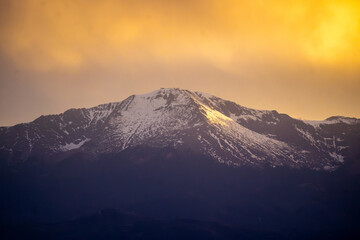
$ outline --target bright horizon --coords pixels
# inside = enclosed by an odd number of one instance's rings
[[[142,94],[162,88],[178,88],[208,93],[249,108],[278,111],[299,119],[320,120],[336,115],[360,118],[360,1],[287,1],[283,0],[223,1],[167,1],[163,0],[145,1],[76,1],[0,0],[0,126],[8,126],[33,120],[41,115],[56,114],[71,108],[90,107],[109,102],[118,102],[134,94]]]

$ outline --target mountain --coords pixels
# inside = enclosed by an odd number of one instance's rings
[[[188,151],[209,156],[219,162],[235,166],[271,167],[286,166],[294,168],[304,168],[333,171],[346,162],[360,157],[360,119],[341,117],[332,117],[322,121],[305,121],[294,119],[287,115],[272,111],[250,109],[209,94],[173,88],[168,88],[141,95],[133,95],[120,102],[110,103],[87,109],[71,109],[61,114],[42,116],[32,122],[0,128],[0,160],[3,165],[10,165],[20,163],[38,162],[53,163],[58,162],[72,154],[81,152],[87,154],[89,159],[95,159],[102,154],[118,153],[126,149],[142,146],[159,148],[172,147],[180,151]]]
[[[105,104],[87,109],[71,109],[61,114],[42,116],[32,122],[0,128],[0,239],[226,239],[360,239],[360,119],[337,116],[321,121],[302,121],[277,112],[251,109],[208,94],[178,89],[161,89],[144,95],[133,95],[120,102]]]

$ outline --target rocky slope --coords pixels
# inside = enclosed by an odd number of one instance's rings
[[[3,164],[12,164],[37,160],[51,162],[58,161],[72,153],[83,152],[93,156],[100,154],[115,153],[138,146],[144,146],[160,148],[169,146],[182,151],[192,150],[196,153],[208,155],[220,162],[230,165],[264,167],[288,166],[296,168],[307,168],[320,170],[333,170],[349,159],[358,158],[359,154],[360,138],[360,119],[341,117],[332,117],[322,121],[302,121],[277,112],[251,109],[209,94],[178,89],[161,89],[144,95],[133,95],[120,102],[105,104],[87,109],[71,109],[59,115],[42,116],[32,122],[13,126],[0,128],[0,159]]]

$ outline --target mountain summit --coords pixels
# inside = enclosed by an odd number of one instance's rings
[[[84,152],[93,156],[100,154],[117,153],[129,148],[140,146],[145,146],[157,148],[171,147],[179,151],[191,151],[209,156],[218,161],[229,165],[240,166],[268,167],[287,166],[295,168],[307,168],[321,170],[333,170],[358,153],[360,129],[360,119],[340,117],[332,117],[322,121],[302,121],[274,111],[257,110],[244,107],[237,104],[206,93],[196,92],[174,88],[165,88],[141,95],[133,95],[120,102],[110,103],[87,109],[71,109],[59,115],[42,116],[32,122],[13,126],[0,128],[0,158],[3,164],[13,164],[21,162],[36,160],[47,161],[60,161],[63,157],[73,153]]]

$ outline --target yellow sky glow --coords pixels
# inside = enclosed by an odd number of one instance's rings
[[[23,118],[28,119],[41,112],[63,110],[67,107],[80,104],[87,106],[121,98],[134,92],[141,93],[161,87],[179,87],[209,92],[254,108],[275,108],[296,117],[320,119],[336,113],[344,115],[360,116],[360,107],[356,91],[360,89],[360,2],[356,0],[321,0],[317,1],[297,0],[195,0],[169,1],[163,0],[141,1],[93,0],[0,0],[0,55],[4,72],[1,76],[2,86],[2,102],[11,100],[18,104],[35,99],[48,99],[52,104],[48,106],[39,106],[39,110],[26,113]],[[11,98],[10,92],[22,84],[36,86],[36,93],[16,94]],[[0,120],[5,124],[21,121],[21,114],[13,118],[4,103],[0,109],[7,116]],[[84,94],[84,98],[73,97],[77,90]],[[60,96],[71,96],[65,100]],[[8,69],[15,69],[16,75]],[[245,87],[247,92],[240,95]],[[48,94],[49,88],[53,94]]]

